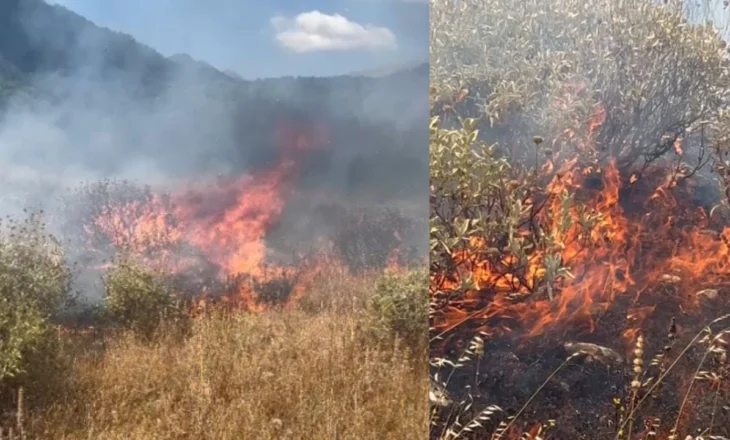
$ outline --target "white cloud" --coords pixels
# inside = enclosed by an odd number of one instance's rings
[[[276,32],[275,39],[279,45],[293,51],[301,53],[319,51],[372,50],[393,50],[397,47],[395,35],[388,28],[356,23],[338,14],[328,15],[315,10],[297,15],[294,19],[277,16],[271,19],[271,23]]]

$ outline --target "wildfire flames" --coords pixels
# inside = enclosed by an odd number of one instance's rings
[[[430,287],[432,302],[432,355],[438,358],[467,348],[464,341],[479,333],[491,345],[492,367],[482,365],[486,379],[470,392],[470,396],[487,395],[489,404],[499,402],[498,394],[512,405],[520,405],[532,391],[521,390],[524,379],[538,389],[531,376],[552,376],[534,365],[550,365],[553,347],[575,348],[586,342],[601,344],[589,346],[594,350],[617,351],[616,359],[631,359],[637,344],[649,339],[657,353],[667,349],[667,338],[691,337],[704,326],[730,309],[730,228],[718,212],[697,201],[701,182],[683,163],[684,148],[682,139],[674,140],[673,159],[658,161],[642,171],[619,169],[616,159],[595,160],[594,137],[606,119],[607,108],[597,106],[584,131],[584,138],[569,129],[553,145],[555,154],[539,169],[545,194],[530,195],[521,201],[526,213],[534,213],[533,221],[526,221],[510,234],[532,241],[537,234],[552,235],[545,246],[535,246],[518,256],[508,245],[496,250],[481,236],[471,236],[464,249],[451,252],[454,270],[449,273],[432,272]],[[684,366],[686,374],[680,373],[668,403],[663,403],[653,409],[677,414],[681,393],[689,392],[695,367]],[[573,394],[563,404],[545,403],[545,417],[550,418],[557,407],[569,426],[563,433],[572,432],[585,424],[571,407],[580,398]],[[595,389],[597,406],[612,401],[624,385],[619,374],[619,381],[602,376],[607,391]],[[520,356],[532,358],[532,365],[519,364],[515,354],[521,349]],[[567,385],[548,399],[563,400],[557,395],[567,395]],[[682,403],[682,421],[688,417],[687,400]],[[556,262],[568,271],[555,273]],[[482,380],[477,366],[477,383]],[[558,157],[569,150],[569,157]],[[540,361],[541,348],[546,358]],[[504,395],[505,384],[511,390]]]
[[[582,324],[591,332],[595,329],[595,317],[611,308],[618,296],[631,298],[623,336],[630,342],[659,302],[674,302],[678,313],[698,312],[703,303],[712,303],[725,297],[724,288],[730,286],[730,227],[719,227],[704,208],[691,205],[688,195],[694,190],[693,181],[660,164],[644,172],[640,180],[635,172],[624,177],[613,159],[603,166],[582,163],[575,157],[565,161],[556,172],[553,160],[542,166],[542,173],[547,179],[547,200],[523,200],[526,210],[542,207],[537,215],[545,230],[554,232],[558,246],[533,252],[523,261],[506,251],[496,264],[481,237],[471,237],[467,249],[453,254],[457,269],[454,273],[431,275],[431,294],[460,291],[462,295],[434,316],[434,328],[441,336],[469,321],[480,323],[478,330],[491,334],[504,334],[518,327],[526,337],[537,336],[554,329],[574,330]],[[552,291],[536,299],[534,294],[547,278],[546,261],[547,256],[557,256],[570,273],[555,280]],[[580,142],[570,130],[565,134],[585,154],[595,133],[605,119],[606,110],[599,106],[587,124],[588,139]],[[574,193],[587,209],[580,209],[565,199],[566,192]],[[462,281],[469,277],[473,283],[472,288],[463,293]],[[514,234],[527,237],[534,232],[526,226]],[[675,154],[683,155],[680,139],[675,142]],[[592,216],[595,221],[586,225],[586,215]]]
[[[300,264],[294,266],[278,265],[267,262],[267,247],[265,241],[267,235],[280,218],[289,198],[295,193],[303,159],[312,150],[330,148],[327,127],[319,126],[302,128],[292,124],[282,124],[276,132],[275,141],[279,148],[280,158],[269,166],[235,179],[220,179],[216,184],[193,188],[169,195],[156,195],[148,199],[107,207],[86,229],[89,235],[102,235],[115,249],[124,251],[143,261],[147,265],[172,274],[195,273],[200,263],[200,256],[217,269],[216,277],[220,279],[242,277],[250,282],[237,282],[235,295],[225,295],[224,300],[242,305],[251,310],[261,310],[264,306],[258,302],[254,290],[254,280],[265,282],[277,279],[291,281],[288,302],[295,301],[303,292],[309,282],[323,269],[330,271],[344,271],[344,267],[330,255],[326,249],[319,249],[315,256],[299,256]],[[396,268],[399,261],[395,247],[391,265]],[[182,251],[194,248],[194,253]]]
[[[463,303],[451,309],[437,327],[449,327],[462,320],[463,306],[482,300],[480,292],[494,292],[486,308],[470,316],[471,319],[499,318],[518,321],[528,328],[527,334],[533,336],[543,333],[548,327],[562,322],[582,319],[589,322],[596,313],[609,307],[617,295],[632,294],[635,306],[630,312],[630,318],[644,317],[649,310],[642,307],[644,293],[658,289],[661,284],[673,284],[674,295],[683,310],[690,311],[698,306],[702,298],[692,293],[711,287],[726,286],[730,280],[728,253],[729,227],[717,233],[710,229],[710,218],[702,208],[682,207],[667,187],[659,186],[646,202],[646,214],[637,217],[626,214],[618,200],[623,181],[613,162],[604,170],[570,168],[576,163],[572,161],[549,184],[550,199],[541,214],[546,216],[543,223],[558,231],[554,214],[562,211],[561,196],[566,189],[581,190],[589,178],[599,178],[601,188],[587,204],[601,218],[586,232],[580,223],[581,215],[573,206],[568,211],[571,227],[558,238],[565,246],[559,251],[565,266],[571,268],[574,279],[562,278],[560,293],[552,300],[547,297],[539,301],[520,302],[522,296],[527,296],[545,277],[545,253],[535,252],[523,266],[511,255],[505,255],[497,269],[473,256],[482,251],[479,237],[472,238],[470,251],[454,255],[461,269],[470,273],[477,287],[467,293]],[[434,284],[441,290],[457,289],[462,272],[450,281],[439,279]]]

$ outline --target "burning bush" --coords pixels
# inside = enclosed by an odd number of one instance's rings
[[[712,27],[689,24],[678,2],[508,1],[466,1],[432,3],[432,111],[436,117],[431,124],[431,261],[430,265],[433,439],[474,438],[482,428],[495,432],[493,439],[520,438],[680,438],[696,430],[704,436],[728,436],[728,414],[721,408],[728,396],[726,338],[730,329],[723,314],[730,310],[730,233],[720,194],[727,191],[727,117],[730,71],[726,46]]]
[[[101,261],[111,258],[119,247],[127,251],[140,250],[133,248],[136,233],[134,229],[140,218],[148,214],[148,208],[154,201],[154,196],[149,186],[142,186],[130,181],[106,179],[99,181],[85,183],[65,194],[62,198],[57,215],[58,227],[71,246],[72,252],[82,265],[93,261],[97,264]],[[123,207],[129,210],[123,215],[115,216],[117,210]],[[117,220],[111,224],[102,220]]]
[[[572,195],[566,190],[552,196],[540,188],[537,174],[525,169],[511,167],[506,159],[496,157],[495,148],[477,140],[478,133],[474,120],[467,120],[460,131],[439,129],[435,118],[431,125],[431,260],[432,288],[436,293],[448,285],[453,288],[455,282],[464,282],[459,288],[474,289],[486,282],[493,281],[495,290],[543,291],[552,298],[552,285],[559,278],[570,274],[562,265],[560,254],[561,238],[571,226]],[[487,279],[464,278],[458,280],[453,278],[464,265],[473,270],[472,260],[481,266]],[[598,218],[596,214],[579,207],[581,227],[590,228]],[[562,210],[547,218],[542,216],[550,201],[557,202]],[[536,264],[535,255],[548,255],[544,264]]]

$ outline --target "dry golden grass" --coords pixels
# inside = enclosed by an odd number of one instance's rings
[[[256,314],[238,313],[229,316],[213,312],[195,320],[191,337],[184,339],[164,335],[155,343],[143,343],[128,334],[106,337],[103,350],[91,349],[89,344],[76,344],[65,353],[74,357],[69,375],[69,385],[43,409],[30,410],[25,423],[30,438],[59,439],[376,439],[420,439],[428,436],[428,380],[425,349],[409,350],[397,344],[376,343],[364,330],[368,324],[362,312],[363,294],[346,290],[331,281],[313,294],[306,310],[279,310]],[[345,301],[331,301],[345,295],[351,299]]]

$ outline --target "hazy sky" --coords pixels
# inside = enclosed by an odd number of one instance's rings
[[[62,5],[101,26],[126,33],[166,55],[186,53],[197,59],[207,62],[222,70],[231,70],[248,79],[290,75],[314,76],[333,75],[365,70],[394,64],[428,60],[428,0],[109,0],[46,0]]]

